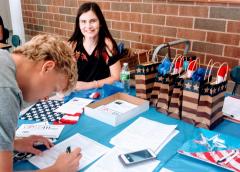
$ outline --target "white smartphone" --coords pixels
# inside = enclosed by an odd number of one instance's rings
[[[120,153],[119,158],[123,164],[128,166],[129,165],[130,165],[143,162],[146,161],[154,159],[156,159],[156,156],[152,150],[148,149],[143,149],[145,150],[134,151],[136,152],[131,152],[123,154],[121,154]]]

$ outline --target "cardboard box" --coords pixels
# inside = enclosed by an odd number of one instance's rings
[[[105,123],[109,124],[113,126],[116,126],[138,115],[143,112],[147,111],[149,108],[149,101],[145,100],[123,93],[117,93],[113,95],[94,103],[92,103],[88,105],[84,108],[84,112],[86,115],[101,121]],[[126,111],[126,112],[119,114],[109,113],[99,110],[101,106],[109,105],[112,102],[116,101],[119,100],[125,101],[134,105],[136,105],[133,107],[132,105],[131,109]]]

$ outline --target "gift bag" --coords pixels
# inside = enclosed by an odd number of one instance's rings
[[[197,115],[198,119],[196,125],[198,127],[206,128],[207,129],[211,129],[213,128],[223,120],[222,108],[223,106],[224,98],[224,94],[226,90],[227,84],[227,76],[229,68],[227,63],[222,63],[219,67],[217,72],[217,76],[215,81],[204,85],[200,90],[200,95],[198,107],[197,111]],[[211,72],[212,68],[215,65],[212,65],[210,72]],[[216,64],[220,64],[218,63],[213,63]]]
[[[156,74],[155,82],[154,82],[152,90],[150,97],[150,105],[154,107],[158,106],[157,105],[158,97],[160,93],[160,83],[162,82],[163,78],[163,76]]]
[[[140,98],[146,99],[150,99],[150,95],[152,91],[154,82],[155,81],[155,77],[157,73],[157,66],[158,66],[160,62],[151,62],[149,61],[150,57],[150,54],[152,50],[151,50],[146,53],[147,61],[146,63],[140,64],[136,66],[135,76],[135,80],[136,96]]]
[[[129,69],[131,74],[133,74],[135,71],[135,69],[137,65],[148,61],[147,57],[146,56],[146,52],[148,51],[144,50],[140,50],[129,48],[130,49],[125,49],[123,53],[120,55],[120,59],[121,67],[125,62],[128,63]]]
[[[164,58],[158,66],[158,71],[156,75],[155,81],[153,85],[153,88],[150,97],[150,105],[154,107],[157,107],[157,104],[160,93],[161,84],[163,80],[164,76],[165,75],[170,72],[171,64],[171,60],[170,62],[171,57],[171,53],[170,46],[168,43],[167,46],[168,52]]]
[[[191,78],[194,71],[196,71],[198,66],[200,65],[199,60],[199,58],[197,58],[197,59],[190,62],[188,66],[188,68],[184,76],[183,75],[184,81],[183,92],[182,111],[182,120],[184,120],[186,122],[193,124],[195,124],[197,120],[197,110],[198,106],[199,96],[200,95],[199,90],[207,81],[204,77],[204,80],[202,81],[196,81]]]
[[[157,102],[157,110],[163,113],[168,114],[169,106],[173,90],[173,88],[174,82],[181,72],[182,71],[183,61],[181,60],[182,58],[182,56],[177,55],[173,60],[172,62],[168,73],[163,75],[162,80],[160,83],[160,91]],[[179,66],[179,61],[182,64],[180,65]],[[181,70],[180,68],[181,65]]]
[[[177,77],[176,77],[173,82],[173,90],[170,101],[169,105],[168,114],[170,116],[177,119],[181,119],[182,104],[183,88],[184,81],[183,77],[179,77],[181,76]],[[176,62],[175,65],[174,69],[178,70],[176,72],[180,75],[182,71],[181,70],[182,66],[183,67],[184,56],[180,56],[180,67],[179,65],[178,67]]]

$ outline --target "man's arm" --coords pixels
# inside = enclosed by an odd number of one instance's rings
[[[13,162],[12,157],[12,152],[10,151],[0,151],[0,172],[11,172],[13,171],[12,166]]]

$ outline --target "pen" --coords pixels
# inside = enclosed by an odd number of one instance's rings
[[[66,149],[66,153],[71,153],[71,147],[69,145]]]
[[[217,159],[217,164],[221,163],[225,161],[230,157],[234,155],[236,151],[234,150],[233,149],[230,153],[218,160]]]

